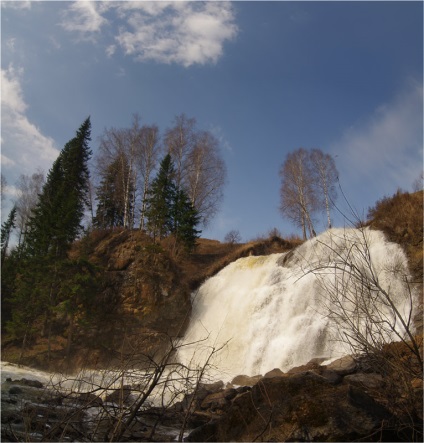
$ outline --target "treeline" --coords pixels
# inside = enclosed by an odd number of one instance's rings
[[[183,192],[198,213],[200,226],[207,226],[217,211],[223,195],[223,188],[226,178],[226,168],[220,152],[218,140],[208,131],[198,130],[194,119],[181,114],[175,118],[173,126],[160,135],[159,128],[155,125],[142,125],[138,116],[134,115],[131,127],[118,129],[114,128],[106,129],[101,137],[95,170],[98,183],[95,187],[96,212],[93,216],[93,225],[97,228],[106,228],[117,227],[146,229],[148,221],[148,209],[153,176],[163,158],[169,154],[173,164],[173,179],[176,189]]]
[[[74,241],[93,229],[142,229],[153,243],[166,239],[170,253],[174,255],[193,251],[203,226],[211,222],[219,207],[226,178],[226,169],[220,153],[218,140],[209,132],[196,129],[196,122],[183,114],[176,117],[173,125],[161,136],[156,125],[142,125],[136,114],[129,128],[108,128],[102,134],[92,170],[89,166],[93,155],[89,144],[91,140],[91,123],[89,118],[85,120],[72,139],[64,147],[46,176],[38,170],[31,177],[22,175],[17,184],[19,195],[1,230],[2,298],[2,327],[6,327],[10,336],[20,340],[24,349],[30,337],[39,336],[47,338],[49,354],[52,333],[58,313],[67,318],[68,354],[72,343],[75,323],[89,322],[96,311],[96,295],[99,291],[101,271],[85,257],[72,258],[69,252]],[[332,157],[317,149],[311,150],[299,149],[288,155],[281,169],[281,211],[302,229],[304,237],[315,234],[312,217],[319,211],[325,211],[331,227],[330,209],[336,197],[335,188],[337,173]],[[17,244],[10,248],[11,234],[16,234]]]
[[[216,210],[224,182],[225,170],[219,156],[218,146],[211,134],[194,132],[194,120],[181,116],[176,118],[176,126],[166,133],[165,138],[168,151],[157,166],[161,150],[156,139],[154,143],[149,135],[158,133],[150,127],[140,127],[138,118],[134,118],[134,125],[129,130],[107,130],[102,138],[97,163],[101,183],[94,188],[97,210],[93,209],[93,188],[89,170],[91,130],[90,118],[86,119],[71,140],[64,147],[45,178],[39,171],[31,177],[22,176],[18,184],[21,194],[2,226],[1,234],[2,294],[2,324],[13,338],[20,341],[24,350],[30,337],[39,336],[47,338],[49,355],[54,322],[59,313],[67,318],[68,330],[68,355],[71,346],[75,320],[86,323],[93,314],[100,282],[100,270],[86,257],[71,258],[69,252],[74,241],[86,231],[82,221],[89,211],[93,228],[108,229],[118,227],[134,229],[137,211],[139,215],[139,227],[145,230],[153,242],[169,237],[170,253],[176,255],[182,251],[191,252],[201,231],[197,227],[208,222]],[[213,172],[213,166],[218,167],[220,183],[215,182],[214,189],[206,174]],[[17,231],[18,244],[12,248],[8,248],[13,230]],[[143,189],[142,198],[138,199],[138,189]],[[142,181],[137,178],[141,170]]]

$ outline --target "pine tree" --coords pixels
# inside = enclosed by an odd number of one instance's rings
[[[156,177],[152,182],[149,195],[147,202],[146,216],[147,220],[147,229],[155,239],[157,238],[161,239],[170,234],[173,224],[173,207],[175,199],[176,191],[174,180],[174,167],[170,156],[168,153],[161,162],[159,171]]]
[[[82,230],[81,222],[85,208],[88,204],[89,186],[89,178],[88,161],[91,155],[88,145],[90,138],[91,123],[88,117],[77,132],[75,137],[67,143],[54,163],[49,173],[38,202],[28,223],[29,229],[26,241],[25,249],[29,256],[44,256],[50,254],[57,257],[64,257],[70,245]]]

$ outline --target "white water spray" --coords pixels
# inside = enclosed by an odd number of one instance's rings
[[[396,306],[407,319],[410,308],[401,277],[407,273],[407,261],[399,245],[387,242],[381,232],[369,230],[343,229],[332,229],[305,243],[292,252],[267,256],[253,256],[240,259],[230,264],[215,276],[207,280],[193,296],[193,307],[191,321],[184,339],[185,343],[196,343],[179,350],[179,359],[186,363],[202,364],[212,349],[229,342],[213,361],[216,369],[215,377],[227,380],[238,374],[254,375],[263,374],[276,367],[285,371],[292,367],[306,363],[316,356],[331,359],[350,353],[346,343],[335,340],[334,327],[325,312],[326,302],[326,286],[334,288],[334,281],[345,282],[346,277],[335,270],[337,263],[352,263],[359,267],[365,266],[364,272],[368,272],[366,260],[368,252],[370,259],[370,269],[378,278],[381,285],[396,296],[395,300]],[[317,275],[316,269],[325,269]]]

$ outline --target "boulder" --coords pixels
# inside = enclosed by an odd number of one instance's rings
[[[345,383],[334,385],[325,378],[313,372],[302,372],[281,377],[263,378],[248,391],[234,397],[227,411],[219,418],[215,419],[195,430],[187,437],[187,441],[257,441],[260,436],[260,441],[348,441],[364,439],[376,432],[382,432],[384,422],[392,415],[384,407],[376,403],[362,388]]]
[[[208,384],[204,383],[200,383],[198,387],[203,388],[207,391],[212,393],[222,389],[224,388],[224,382],[221,380],[216,382]]]
[[[129,385],[125,385],[121,388],[115,389],[114,391],[106,396],[105,399],[106,402],[110,402],[116,404],[120,404],[122,400],[122,404],[127,404],[130,399],[131,393],[131,388]]]
[[[207,395],[204,399],[200,405],[201,409],[209,409],[214,410],[219,409],[223,409],[227,407],[232,399],[237,395],[237,390],[232,388],[231,388]]]
[[[252,386],[256,384],[261,378],[262,380],[262,375],[251,376],[243,375],[239,375],[235,377],[234,377],[232,381],[231,382],[232,385],[245,386]]]
[[[383,387],[384,383],[383,378],[380,374],[372,373],[356,373],[354,374],[346,375],[343,380],[348,383],[355,386],[362,387],[367,390],[370,389],[379,389]]]
[[[274,369],[268,372],[264,375],[264,378],[270,378],[282,376],[284,375],[284,372],[280,370],[282,369],[277,368],[274,368]]]
[[[327,364],[327,369],[334,371],[340,375],[343,376],[351,374],[357,371],[357,364],[353,357],[349,355],[345,356],[332,362],[328,365]]]

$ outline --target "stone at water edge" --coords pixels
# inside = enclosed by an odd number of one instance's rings
[[[334,371],[340,375],[342,375],[342,376],[354,373],[357,369],[357,364],[353,357],[349,355],[348,355],[338,359],[327,365],[327,369],[330,370]]]

